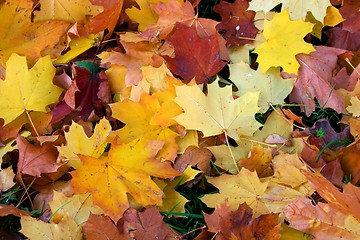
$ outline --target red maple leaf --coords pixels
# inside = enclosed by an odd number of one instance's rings
[[[221,15],[222,21],[215,28],[220,32],[227,42],[227,46],[234,45],[244,45],[253,41],[248,38],[255,38],[258,31],[253,22],[255,11],[245,11],[249,6],[248,1],[244,0],[237,0],[233,3],[222,1],[212,9]]]
[[[105,115],[105,111],[104,107],[110,102],[111,95],[109,86],[107,78],[104,72],[102,71],[98,73],[92,73],[87,69],[76,66],[75,69],[75,79],[72,83],[65,95],[64,100],[60,101],[57,105],[52,112],[53,117],[52,122],[57,122],[61,120],[72,112],[80,117],[86,121],[92,113],[101,118]]]
[[[208,78],[218,73],[226,64],[220,57],[220,45],[218,41],[218,35],[214,34],[205,38],[200,38],[194,27],[190,27],[177,23],[174,34],[170,37],[170,41],[175,49],[175,59],[168,56],[163,56],[166,61],[168,62],[170,70],[175,74],[183,78],[186,82],[190,82],[195,76],[195,79],[198,84],[207,82]]]
[[[19,160],[17,166],[18,172],[23,174],[27,174],[31,176],[38,177],[43,173],[52,173],[57,171],[57,169],[63,164],[56,163],[56,158],[57,160],[58,153],[55,147],[50,143],[45,143],[41,146],[35,146],[28,142],[24,137],[18,136],[16,139],[19,151]]]
[[[333,76],[333,71],[337,65],[338,56],[346,51],[340,49],[325,47],[319,46],[321,47],[315,47],[316,51],[309,54],[299,54],[295,57],[299,62],[301,66],[299,69],[299,74],[293,90],[290,95],[290,100],[304,105],[305,113],[308,117],[315,108],[314,98],[316,98],[322,108],[331,108],[340,113],[345,112],[344,105],[344,99],[332,90],[335,88],[331,84],[331,80]]]

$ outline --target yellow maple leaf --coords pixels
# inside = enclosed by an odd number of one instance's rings
[[[316,36],[317,38],[321,39],[322,34],[322,30],[324,26],[329,26],[333,27],[340,23],[344,21],[344,20],[338,9],[332,6],[328,6],[326,11],[326,15],[323,22],[316,20],[314,16],[313,16],[311,12],[308,13],[305,20],[306,22],[310,22],[315,24],[313,28],[312,35]]]
[[[50,49],[59,43],[60,38],[66,31],[69,23],[62,21],[44,21],[36,23],[31,23],[31,15],[33,3],[31,0],[7,0],[6,2],[0,5],[0,15],[2,19],[0,22],[0,65],[4,65],[12,53],[16,53],[27,56],[31,65],[42,56],[41,54],[43,50]],[[63,49],[59,48],[59,55]]]
[[[32,217],[28,216],[21,216],[21,228],[20,232],[30,239],[34,239],[43,240],[47,239],[58,240],[72,239],[73,240],[79,240],[83,239],[82,228],[76,224],[76,222],[67,215],[57,224],[55,223],[47,223]]]
[[[59,152],[64,159],[62,160],[67,162],[67,165],[72,167],[76,169],[81,166],[81,162],[78,156],[78,154],[89,156],[96,158],[100,157],[104,151],[107,144],[107,137],[111,129],[110,123],[106,119],[102,119],[95,127],[93,135],[89,138],[85,133],[81,125],[74,123],[70,126],[69,132],[65,132],[65,137],[67,141],[67,145],[65,146],[57,147]]]
[[[142,31],[146,30],[147,26],[147,25],[156,23],[159,17],[156,13],[152,8],[150,4],[154,4],[154,2],[150,0],[136,0],[136,2],[139,6],[139,8],[135,7],[134,6],[125,10],[125,12],[131,20],[136,22],[139,23],[138,30]]]
[[[297,154],[292,154],[282,153],[274,157],[273,161],[274,175],[272,181],[295,188],[303,184],[308,183],[306,177],[301,173],[300,169],[307,170],[306,165],[302,162],[300,160]]]
[[[197,85],[190,85],[176,86],[176,95],[175,102],[181,106],[185,112],[178,116],[174,117],[175,120],[189,130],[197,130],[202,131],[205,137],[217,135],[224,133],[236,140],[242,135],[250,136],[262,125],[256,121],[254,115],[258,112],[259,108],[257,104],[259,95],[259,92],[248,92],[234,100],[232,94],[231,86],[220,88],[217,81],[208,85],[208,95],[205,95]]]
[[[312,32],[313,24],[300,20],[294,21],[290,21],[287,10],[276,14],[271,21],[264,20],[264,29],[263,33],[266,41],[254,49],[254,52],[258,54],[257,60],[259,63],[263,71],[265,72],[271,67],[281,66],[286,73],[293,74],[297,74],[300,65],[297,61],[295,57],[298,53],[303,53],[307,54],[315,50],[311,44],[305,43],[303,39],[307,33]]]
[[[291,92],[294,85],[294,79],[282,79],[280,75],[280,68],[271,68],[265,72],[252,70],[249,65],[243,62],[238,63],[229,65],[230,71],[230,76],[233,83],[237,86],[238,90],[234,95],[240,96],[244,94],[249,91],[257,91],[261,90],[258,103],[260,108],[260,112],[264,112],[268,109],[270,105],[276,105],[284,103],[284,100],[289,94]]]
[[[61,20],[74,23],[82,23],[86,22],[89,16],[93,16],[98,14],[103,11],[103,7],[99,6],[95,6],[88,0],[74,0],[70,1],[66,0],[40,0],[41,7],[40,11],[35,11],[34,13],[35,17],[35,21],[53,20]]]
[[[231,154],[228,146],[224,145],[215,146],[207,147],[214,155],[216,159],[216,164],[222,168],[232,173],[237,173],[237,170],[234,165],[231,155],[233,155],[235,159],[247,158],[252,146],[261,143],[263,143],[268,146],[265,142],[267,138],[271,135],[275,134],[284,139],[288,139],[292,142],[293,146],[287,146],[281,143],[279,144],[269,144],[272,146],[278,151],[282,151],[290,153],[295,153],[293,152],[301,153],[303,144],[302,139],[298,138],[290,138],[293,131],[293,126],[292,121],[286,119],[285,115],[280,111],[276,110],[271,113],[268,117],[264,125],[261,130],[256,131],[253,136],[247,137],[243,137],[237,141],[238,147],[234,147],[230,146]]]
[[[178,192],[175,189],[176,187],[185,183],[193,179],[194,179],[197,174],[201,173],[202,172],[191,168],[191,165],[188,165],[184,172],[179,176],[172,180],[168,180],[154,179],[154,180],[164,193],[163,202],[161,206],[159,208],[160,211],[171,212],[169,211],[176,212],[184,212],[184,206],[185,204],[188,200]]]
[[[249,4],[248,10],[268,12],[275,7],[281,3],[282,3],[282,10],[286,9],[289,13],[291,19],[293,20],[302,19],[304,20],[309,10],[318,21],[323,21],[326,14],[326,10],[328,6],[332,6],[329,0],[312,0],[308,1],[298,0],[252,0]]]
[[[68,215],[71,219],[75,221],[77,225],[82,226],[86,223],[91,213],[99,215],[103,213],[102,209],[95,205],[93,203],[92,197],[90,193],[76,194],[71,197],[67,197],[62,193],[54,191],[53,200],[48,203],[52,211],[53,215],[52,220],[57,223],[60,222],[63,217]],[[59,221],[54,221],[56,219]]]
[[[0,118],[4,118],[5,125],[15,119],[23,113],[31,111],[47,112],[47,105],[57,102],[59,97],[62,92],[62,89],[54,85],[52,81],[55,74],[55,69],[53,66],[49,56],[43,57],[29,70],[26,61],[26,57],[20,56],[16,54],[12,54],[7,63],[6,74],[5,81],[0,81]]]
[[[112,112],[112,116],[126,124],[124,128],[116,131],[117,139],[117,143],[127,143],[139,137],[152,140],[159,140],[165,143],[163,149],[159,152],[158,157],[173,161],[176,156],[178,148],[175,138],[179,135],[168,127],[177,123],[171,118],[181,113],[181,108],[174,103],[172,99],[176,95],[171,92],[167,94],[168,98],[160,102],[159,98],[155,95],[151,96],[145,93],[142,94],[139,102],[134,102],[126,98],[124,101],[115,103],[111,105]]]
[[[75,37],[71,40],[69,44],[70,50],[68,51],[63,55],[62,55],[53,62],[55,64],[65,64],[69,62],[73,59],[92,47],[96,46],[101,38],[100,34],[89,34],[88,36],[80,38],[81,37]]]
[[[210,207],[214,207],[218,204],[224,202],[226,198],[228,200],[232,211],[236,210],[240,204],[246,202],[254,211],[254,216],[258,216],[262,214],[273,212],[281,212],[283,208],[300,196],[304,196],[303,194],[290,188],[268,181],[260,181],[256,173],[250,171],[243,167],[237,175],[222,175],[218,177],[211,178],[207,178],[208,182],[212,184],[219,189],[220,193],[216,194],[207,194],[201,200]]]
[[[82,167],[72,173],[71,185],[76,193],[84,193],[88,192],[92,194],[94,203],[101,207],[107,215],[109,215],[114,221],[118,220],[129,206],[127,194],[130,194],[136,202],[143,206],[154,205],[156,204],[161,205],[163,192],[152,180],[150,176],[165,178],[173,177],[181,174],[173,169],[169,161],[162,161],[153,159],[164,144],[160,141],[152,141],[141,139],[136,139],[126,144],[118,145],[114,142],[106,158],[97,159],[92,157],[79,155],[83,163]]]

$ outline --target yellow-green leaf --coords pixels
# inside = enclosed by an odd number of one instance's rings
[[[188,130],[198,130],[203,132],[204,137],[218,135],[224,133],[236,140],[242,135],[250,136],[262,125],[256,121],[254,116],[259,110],[258,104],[259,92],[248,92],[234,100],[232,94],[231,86],[220,88],[217,81],[208,85],[208,95],[204,94],[197,85],[187,86],[189,85],[176,86],[176,95],[175,102],[181,106],[186,111],[182,114],[174,118],[178,123],[182,125]]]
[[[53,66],[49,56],[43,57],[29,70],[26,62],[26,58],[13,53],[7,62],[6,75],[5,81],[0,81],[0,118],[3,118],[6,124],[12,121],[26,111],[32,111],[47,112],[47,106],[58,101],[59,97],[62,92],[62,89],[54,85],[52,81],[55,74],[55,69]]]

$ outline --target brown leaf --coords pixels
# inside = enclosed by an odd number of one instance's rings
[[[206,38],[200,38],[195,28],[186,26],[178,23],[177,22],[174,34],[170,37],[170,41],[173,45],[175,49],[175,59],[168,56],[162,56],[168,62],[170,70],[175,74],[182,77],[186,82],[190,82],[195,77],[196,83],[203,83],[207,82],[208,77],[214,76],[216,74],[227,64],[220,59],[220,43],[218,40],[218,35],[214,34]]]
[[[246,168],[251,171],[256,171],[259,177],[266,177],[270,176],[274,174],[274,172],[271,166],[272,160],[271,148],[264,148],[259,145],[253,145],[249,154],[247,158],[243,158],[239,160],[239,165]]]
[[[92,4],[102,6],[104,7],[104,10],[99,14],[95,16],[91,19],[90,32],[93,33],[98,33],[106,29],[108,30],[107,34],[104,37],[105,40],[109,38],[117,24],[122,8],[123,4],[123,0],[91,0]]]
[[[286,218],[290,223],[290,227],[297,229],[306,233],[314,235],[318,239],[359,239],[360,235],[358,231],[359,222],[354,219],[353,216],[345,214],[332,206],[321,202],[314,206],[310,200],[306,198],[298,198],[295,202],[290,204],[284,211]]]
[[[359,31],[353,33],[342,29],[338,27],[336,27],[330,29],[326,32],[328,36],[328,40],[327,40],[326,44],[332,47],[334,47],[348,50],[353,51],[357,51],[360,47],[360,43],[359,39],[360,33]]]
[[[302,173],[306,176],[310,183],[324,200],[330,204],[335,207],[340,211],[346,214],[350,214],[355,217],[360,222],[360,189],[351,184],[345,184],[342,193],[333,185],[320,174],[306,172],[302,170]]]
[[[174,239],[178,239],[180,236],[163,222],[163,218],[160,214],[156,207],[151,207],[143,212],[139,212],[133,208],[129,208],[124,214],[123,218],[119,220],[117,224],[120,229],[120,232],[131,236],[131,239],[141,240],[156,239],[168,239],[166,240]]]
[[[49,143],[45,143],[41,146],[35,146],[29,143],[24,137],[18,136],[16,140],[19,150],[19,160],[17,166],[18,172],[23,174],[27,174],[31,176],[38,177],[43,173],[50,173],[58,171],[56,170],[63,164],[56,163],[56,158],[57,160],[58,153],[56,149],[53,145]]]
[[[179,156],[176,161],[174,165],[174,168],[179,171],[182,172],[185,170],[188,165],[197,166],[198,169],[202,171],[206,171],[210,165],[210,160],[212,156],[212,155],[211,151],[205,148],[200,148],[193,146],[189,146],[182,155]]]
[[[339,149],[337,152],[341,154],[340,159],[341,164],[342,168],[347,176],[351,176],[351,181],[352,183],[357,185],[360,181],[360,167],[359,163],[360,159],[360,143],[359,141],[357,142],[352,144],[343,149]]]
[[[345,30],[352,32],[356,32],[360,30],[360,11],[359,13],[360,5],[360,1],[356,0],[344,0],[341,2],[342,6],[339,10],[341,14],[345,20],[342,24],[342,28]]]
[[[252,42],[251,38],[254,39],[258,31],[254,24],[253,20],[255,16],[255,11],[245,11],[249,6],[248,1],[244,0],[237,0],[233,3],[231,3],[226,1],[222,1],[213,8],[214,12],[219,13],[222,19],[220,23],[215,27],[219,32],[223,33],[223,36],[227,42],[227,45],[242,45]]]
[[[230,210],[230,206],[227,200],[223,203],[218,205],[217,206],[213,214],[204,214],[205,220],[209,231],[216,234],[215,240],[230,239],[237,239],[241,240],[252,239],[280,239],[280,235],[279,233],[281,226],[278,222],[278,214],[273,213],[261,215],[257,218],[252,218],[252,210],[246,203],[240,204],[238,210],[231,212]]]
[[[314,98],[316,98],[322,108],[331,108],[340,113],[345,112],[343,98],[333,91],[333,86],[331,86],[330,82],[333,76],[332,73],[336,66],[338,58],[337,56],[345,52],[341,49],[319,46],[321,47],[316,47],[316,51],[309,54],[300,54],[295,57],[300,63],[299,74],[293,90],[290,95],[290,100],[304,105],[305,113],[308,117],[315,108]]]
[[[86,237],[86,239],[91,240],[99,240],[118,239],[122,239],[119,230],[109,217],[100,215],[100,216],[95,215],[91,214],[84,227],[84,233]]]
[[[17,208],[13,205],[0,204],[0,217],[6,216],[11,214],[18,217],[25,216],[30,216],[30,213],[27,211],[21,210]]]

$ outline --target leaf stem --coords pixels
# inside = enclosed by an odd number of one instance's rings
[[[274,107],[271,103],[269,103],[270,107],[278,114],[286,121],[292,125],[300,129],[304,130],[307,128],[298,125],[292,122],[288,119],[281,113],[275,108]]]
[[[246,141],[253,142],[258,144],[263,145],[274,148],[278,147],[277,146],[276,144],[269,144],[255,140],[241,137],[238,138]]]
[[[31,118],[28,111],[25,109],[25,112],[29,120],[30,124],[34,131],[38,138],[40,136]]]
[[[353,69],[360,77],[360,73],[354,66],[347,57],[346,59],[345,57],[345,60]]]
[[[233,154],[229,144],[227,133],[225,131],[225,134],[226,144],[228,148],[233,161],[236,168],[238,174],[240,171],[238,165]]]

